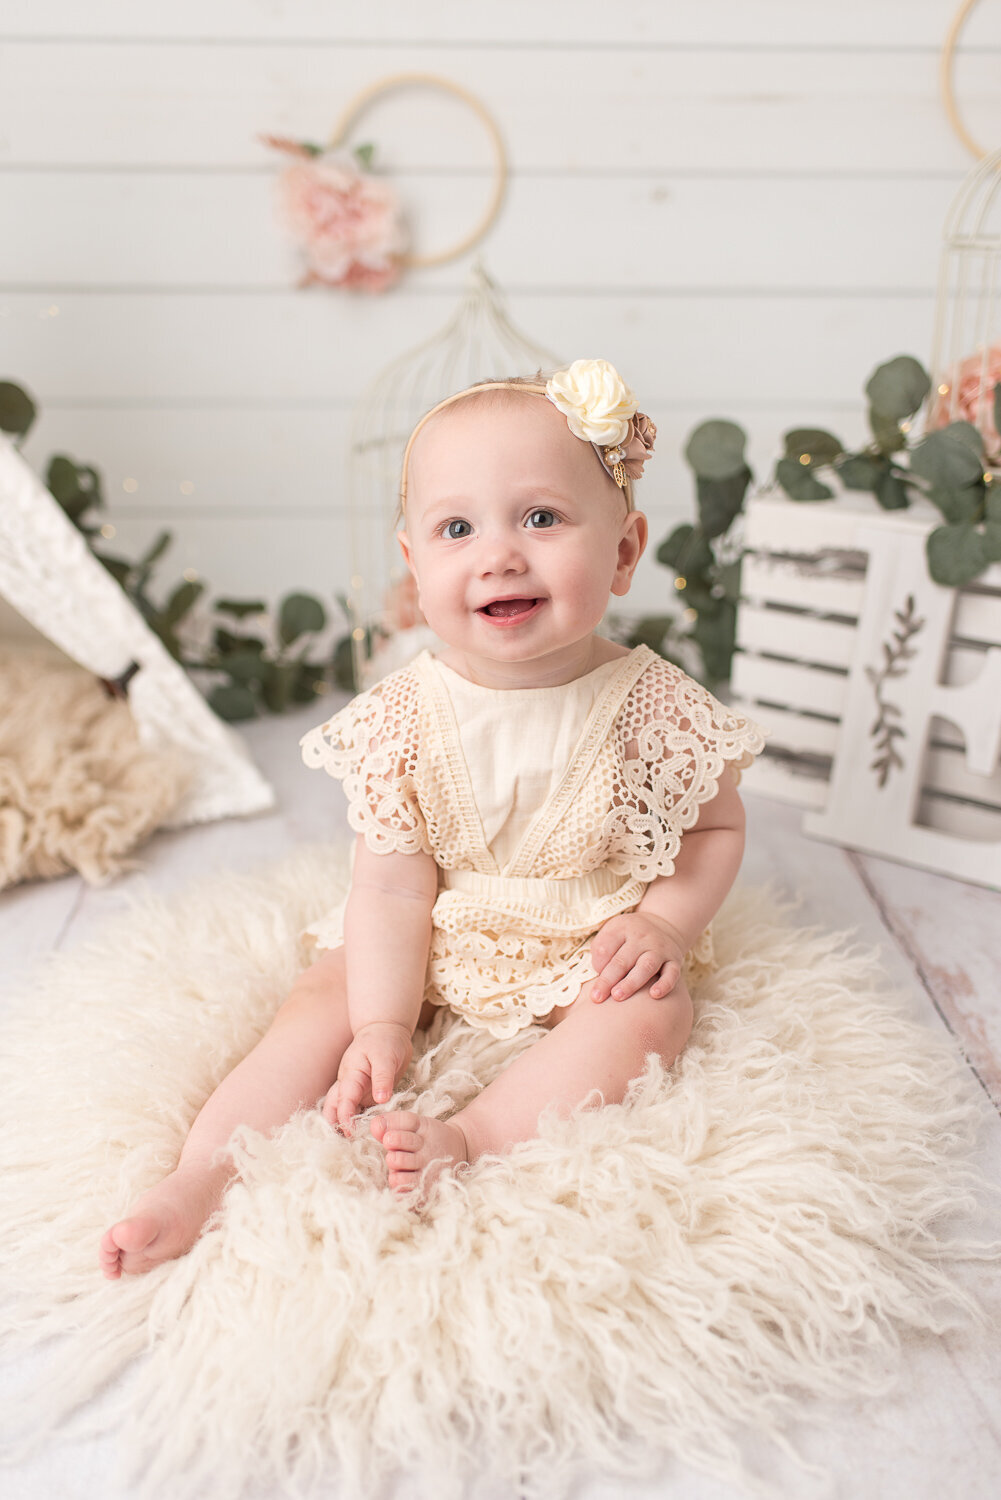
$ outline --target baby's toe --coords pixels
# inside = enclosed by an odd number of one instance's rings
[[[416,1132],[420,1130],[423,1122],[422,1116],[413,1111],[389,1111],[377,1117],[383,1122],[382,1128],[384,1132]]]
[[[412,1131],[393,1130],[386,1131],[382,1138],[382,1145],[390,1151],[418,1152],[424,1144],[423,1134]]]
[[[414,1171],[391,1170],[388,1175],[388,1186],[397,1193],[407,1193],[415,1190],[420,1186],[421,1178],[421,1173]]]

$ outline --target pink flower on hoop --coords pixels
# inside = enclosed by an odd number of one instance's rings
[[[363,171],[352,157],[342,152],[323,155],[317,147],[277,137],[263,137],[266,143],[298,158],[281,176],[279,187],[284,217],[306,257],[306,272],[301,285],[318,284],[377,292],[387,289],[400,277],[406,240],[398,198],[389,185]]]
[[[966,421],[978,427],[988,454],[997,454],[1001,441],[994,420],[994,389],[1001,380],[1001,343],[988,347],[985,372],[983,352],[978,352],[963,360],[955,370],[947,372],[941,383],[947,389],[938,391],[936,401],[926,425],[928,431],[944,427],[953,421]]]

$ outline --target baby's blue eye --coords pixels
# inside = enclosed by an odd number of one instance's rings
[[[555,525],[558,520],[552,511],[544,509],[540,509],[531,513],[528,519],[528,526],[533,529],[542,529],[549,528]]]
[[[449,539],[460,539],[470,534],[471,530],[470,523],[461,519],[457,519],[447,523],[444,528],[443,535]]]

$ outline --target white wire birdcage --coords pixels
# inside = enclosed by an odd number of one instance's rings
[[[472,269],[469,286],[452,318],[436,335],[393,361],[364,392],[355,411],[349,443],[347,480],[351,531],[351,571],[348,601],[351,618],[356,683],[364,686],[414,653],[425,643],[418,626],[408,630],[393,597],[406,577],[397,541],[399,481],[403,453],[409,434],[421,415],[443,398],[481,380],[531,375],[560,367],[559,358],[521,333],[510,319],[497,286],[478,261]],[[386,649],[396,636],[395,649]]]
[[[991,466],[1001,465],[998,433],[994,418],[994,387],[1001,379],[1001,164],[1001,149],[985,156],[969,174],[954,199],[946,219],[940,264],[930,367],[932,388],[929,400],[927,427],[939,427],[954,421],[969,421],[980,431]]]

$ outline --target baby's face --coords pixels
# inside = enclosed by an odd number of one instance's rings
[[[590,446],[570,433],[564,416],[543,396],[512,393],[500,401],[459,403],[428,424],[417,438],[411,456],[403,551],[417,580],[423,613],[438,636],[471,662],[557,662],[560,655],[589,639],[603,616],[611,592],[625,594],[646,536],[644,517],[626,509],[626,502]]]

